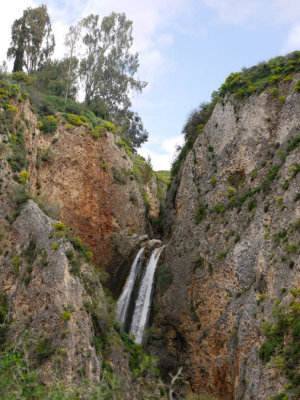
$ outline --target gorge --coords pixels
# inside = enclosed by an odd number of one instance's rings
[[[45,390],[42,399],[58,390],[65,390],[64,396],[55,398],[145,399],[296,400],[300,394],[300,176],[299,172],[300,116],[300,52],[295,52],[229,76],[210,103],[201,107],[193,113],[184,130],[186,141],[173,165],[170,182],[168,172],[153,172],[148,164],[132,150],[113,124],[70,109],[56,109],[52,116],[36,112],[28,98],[26,82],[12,80],[12,76],[1,76],[0,143],[1,161],[0,234],[0,343],[4,368],[0,368],[2,383],[9,369],[34,371],[26,390]],[[51,120],[56,129],[43,132],[42,127]]]

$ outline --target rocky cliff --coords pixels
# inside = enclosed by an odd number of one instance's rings
[[[163,239],[168,242],[162,253],[157,275],[151,324],[146,336],[147,348],[160,359],[160,367],[167,381],[174,374],[169,396],[173,398],[175,383],[185,382],[177,393],[193,392],[192,399],[253,400],[296,400],[299,395],[300,319],[299,315],[300,229],[299,187],[300,101],[300,54],[295,54],[278,65],[262,64],[259,68],[230,76],[205,112],[205,123],[196,124],[180,154],[167,196]],[[151,166],[132,151],[117,128],[107,121],[58,109],[50,115],[34,110],[25,91],[9,79],[1,76],[0,83],[0,335],[0,391],[8,387],[2,383],[10,377],[10,389],[17,398],[20,388],[18,374],[29,392],[47,387],[50,394],[62,389],[67,391],[55,398],[80,398],[127,399],[166,398],[166,386],[161,383],[154,361],[114,321],[114,301],[103,285],[106,279],[115,299],[119,295],[133,258],[142,242],[151,236],[161,221],[166,185],[165,177],[152,171]],[[181,368],[184,380],[179,379]]]
[[[121,330],[114,320],[114,301],[101,284],[108,280],[116,295],[122,286],[130,259],[142,240],[153,234],[151,223],[158,216],[166,185],[162,176],[153,172],[150,166],[140,157],[133,153],[112,124],[101,121],[92,122],[84,116],[59,112],[50,116],[36,114],[26,96],[26,92],[10,80],[1,76],[0,143],[1,159],[0,182],[1,186],[0,205],[0,395],[19,396],[20,391],[27,392],[36,398],[71,398],[140,398],[150,395],[161,399],[165,387],[160,383],[154,361]],[[49,386],[49,392],[42,394],[42,384]]]
[[[149,335],[149,348],[157,354],[163,354],[160,365],[167,371],[183,366],[191,391],[212,393],[220,399],[297,399],[299,392],[299,305],[300,251],[299,161],[300,113],[299,73],[285,80],[268,86],[262,91],[243,99],[228,93],[218,101],[205,127],[199,126],[197,138],[173,182],[168,194],[168,210],[166,231],[170,237],[167,247],[160,279],[165,279],[164,290],[156,289],[153,322]]]

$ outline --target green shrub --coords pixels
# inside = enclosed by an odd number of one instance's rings
[[[300,143],[300,135],[297,136],[291,140],[287,147],[287,151],[288,153],[296,148]]]
[[[52,247],[51,245],[51,249],[56,250],[60,247],[59,246],[57,242],[53,242]]]
[[[35,348],[35,354],[40,362],[44,362],[45,361],[52,356],[55,352],[55,348],[52,347],[52,342],[50,338],[45,337],[40,340],[39,341]]]
[[[292,89],[298,92],[300,92],[300,80],[298,80],[295,85],[294,89]]]
[[[51,147],[46,148],[48,149],[40,149],[38,155],[38,156],[40,160],[45,162],[52,163],[55,159],[55,154],[51,148]]]
[[[229,176],[227,179],[230,184],[231,185],[236,188],[237,188],[242,185],[246,178],[245,173],[242,171],[236,171],[236,172]]]
[[[280,104],[281,103],[285,102],[286,98],[286,96],[280,96],[278,100],[279,100]]]
[[[296,244],[292,243],[293,244],[289,244],[286,248],[286,252],[289,253],[296,253],[297,249],[297,248]]]
[[[6,111],[11,112],[17,113],[18,109],[17,111],[17,108],[12,105],[8,103],[6,105]]]
[[[257,204],[256,200],[255,199],[251,199],[248,203],[248,211],[250,212],[256,208]]]
[[[272,88],[271,90],[270,88],[270,93],[272,97],[278,97],[279,93],[279,89],[277,88]]]
[[[7,327],[8,321],[9,307],[6,295],[4,293],[0,292],[0,347],[5,341],[5,335]]]
[[[72,124],[73,125],[77,126],[81,126],[83,123],[79,116],[75,114],[68,114],[67,116],[68,122]]]
[[[111,170],[112,170],[113,177],[116,183],[121,184],[126,184],[127,182],[126,170],[123,168],[120,169],[113,166]]]
[[[102,125],[102,127],[103,129],[108,131],[115,132],[116,127],[115,126],[112,122],[108,121],[105,121]]]
[[[24,185],[14,185],[11,190],[10,198],[12,206],[16,209],[20,209],[28,200],[30,197],[26,192]]]
[[[220,260],[221,260],[225,259],[231,248],[231,246],[229,246],[229,247],[226,251],[222,252],[221,252],[217,255],[217,259]]]
[[[64,223],[58,222],[57,222],[53,224],[53,227],[58,231],[65,231],[66,227]]]
[[[32,86],[35,82],[35,78],[28,76],[25,72],[21,71],[17,71],[17,72],[12,73],[12,79],[16,81],[24,83],[28,86]]]
[[[226,207],[224,205],[217,203],[209,210],[212,213],[222,214],[225,213],[226,209]]]
[[[19,183],[24,184],[26,183],[29,177],[29,173],[28,172],[23,170],[24,171],[21,171],[18,179],[19,181]]]
[[[86,123],[88,121],[86,117],[87,116],[81,115],[80,114],[80,118],[83,123]]]
[[[42,121],[42,125],[40,125],[40,131],[41,131],[46,134],[49,133],[53,133],[57,130],[58,120],[58,119],[51,115],[49,115],[43,117],[41,123]]]
[[[206,207],[203,203],[199,203],[196,208],[196,210],[194,214],[194,217],[197,224],[198,224],[205,220],[207,213]]]
[[[19,268],[22,263],[22,258],[21,258],[17,256],[18,257],[14,257],[11,262],[12,265],[15,272],[18,272],[19,270]]]
[[[288,82],[292,81],[292,79],[291,75],[287,75],[283,80],[283,82]]]
[[[282,76],[280,75],[274,75],[269,78],[269,83],[274,84],[272,83],[276,83],[281,80]]]
[[[59,317],[64,321],[66,321],[70,320],[71,316],[71,312],[68,310],[64,310],[60,315]]]
[[[161,292],[165,291],[172,283],[173,279],[172,278],[172,274],[168,267],[167,266],[163,264],[164,265],[160,265],[157,270],[157,290]]]

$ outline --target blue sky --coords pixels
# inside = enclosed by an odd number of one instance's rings
[[[134,50],[140,53],[140,64],[139,77],[149,82],[142,95],[135,96],[133,100],[134,109],[139,112],[149,133],[149,141],[139,152],[146,157],[150,155],[155,169],[168,169],[173,158],[176,144],[182,144],[181,131],[189,113],[203,101],[209,101],[212,91],[217,89],[231,72],[238,71],[244,66],[248,67],[264,60],[296,50],[300,50],[300,0],[149,0],[145,2],[138,0],[43,0],[15,0],[5,5],[5,10],[0,17],[0,29],[2,45],[0,51],[0,59],[4,60],[10,40],[10,27],[14,20],[20,17],[24,8],[47,4],[57,42],[56,56],[61,57],[64,53],[63,40],[67,27],[92,12],[104,16],[114,11],[126,13],[127,17],[133,21],[134,31]]]

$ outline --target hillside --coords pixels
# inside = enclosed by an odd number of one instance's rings
[[[299,194],[300,92],[299,51],[285,58],[281,57],[240,73],[230,75],[215,97],[206,125],[195,124],[201,116],[201,111],[190,118],[190,130],[186,130],[187,140],[173,167],[173,181],[167,197],[167,212],[165,220],[165,233],[170,237],[164,261],[164,275],[169,277],[163,291],[158,289],[155,296],[153,322],[151,329],[149,346],[155,354],[165,353],[161,360],[161,367],[166,370],[174,370],[182,364],[191,387],[196,392],[206,390],[221,399],[296,399],[299,395],[299,256],[300,248],[299,223],[300,219]]]
[[[300,51],[230,75],[208,104],[201,105],[190,117],[183,130],[186,141],[173,165],[171,173],[153,171],[150,163],[141,158],[122,130],[87,107],[70,99],[38,92],[24,73],[0,76],[0,183],[0,394],[7,399],[168,399],[182,398],[193,400],[296,400],[300,393],[299,357],[300,200],[299,161],[300,127]],[[161,255],[155,277],[150,325],[143,337],[142,346],[116,322],[115,307],[134,259],[141,247],[146,247],[144,265],[154,248]],[[135,299],[144,273],[140,270],[132,287]]]

